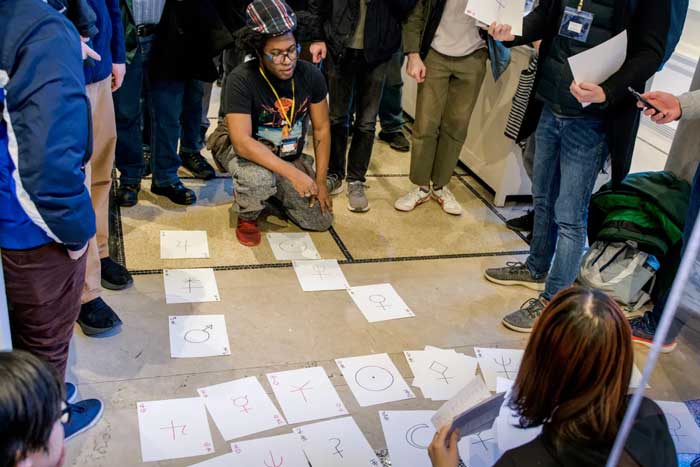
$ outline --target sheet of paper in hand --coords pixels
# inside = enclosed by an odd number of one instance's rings
[[[470,382],[455,396],[442,405],[431,419],[436,431],[447,425],[453,425],[458,418],[466,414],[473,408],[492,397],[483,381],[479,378],[475,378]],[[469,419],[463,419],[462,422],[466,423]],[[462,433],[463,437],[470,433]]]
[[[526,9],[526,0],[469,0],[465,12],[468,15],[487,25],[489,25],[494,22],[498,24],[510,25],[512,28],[512,33],[517,36],[522,36],[523,20]]]

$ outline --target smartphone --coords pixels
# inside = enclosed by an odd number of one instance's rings
[[[631,87],[628,87],[628,91],[641,103],[647,108],[653,109],[656,113],[664,114],[663,113],[663,112],[653,105],[640,94]]]

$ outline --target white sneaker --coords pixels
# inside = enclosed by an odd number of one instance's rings
[[[426,202],[430,200],[430,191],[426,192],[417,186],[412,190],[408,193],[404,195],[397,200],[394,205],[395,209],[406,212],[412,211],[417,206]]]
[[[463,211],[461,205],[457,201],[453,194],[447,187],[440,188],[442,189],[432,191],[432,195],[435,200],[442,206],[442,208],[446,213],[454,215],[461,215]]]

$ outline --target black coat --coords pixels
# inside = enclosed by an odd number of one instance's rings
[[[627,29],[629,42],[626,62],[618,72],[601,85],[607,95],[606,112],[606,134],[612,162],[612,179],[616,187],[629,172],[640,120],[640,113],[636,106],[636,100],[628,93],[627,86],[643,91],[647,79],[653,76],[660,67],[666,51],[666,43],[670,24],[671,2],[656,0],[638,0],[634,15],[630,10],[629,0],[618,0],[615,7],[613,34],[617,34]],[[553,38],[558,34],[561,21],[562,4],[560,0],[541,0],[539,6],[524,19],[523,36],[505,45],[522,45],[541,39],[540,54],[542,64],[550,51]],[[519,142],[524,141],[536,130],[544,104],[534,98],[536,93],[532,93],[526,114],[518,138]],[[542,79],[540,66],[535,82],[536,87]]]
[[[387,60],[399,49],[401,42],[401,23],[416,4],[417,0],[369,0],[367,7],[365,29],[365,58],[369,64],[378,64]],[[308,7],[316,22],[314,30],[314,40],[325,41],[330,52],[335,58],[340,58],[353,37],[359,18],[359,2],[364,0],[308,0]]]

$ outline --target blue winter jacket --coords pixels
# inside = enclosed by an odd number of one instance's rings
[[[88,0],[88,3],[95,13],[97,18],[96,24],[99,31],[91,40],[91,46],[101,57],[101,62],[91,60],[85,61],[84,69],[86,84],[92,84],[104,80],[112,74],[112,63],[125,63],[126,59],[125,52],[124,33],[119,0]]]
[[[85,180],[84,166],[89,159],[92,144],[89,101],[86,97],[78,33],[66,19],[40,0],[0,0],[0,248],[17,250],[35,248],[54,241],[65,245],[70,250],[80,250],[95,233],[95,218]]]

